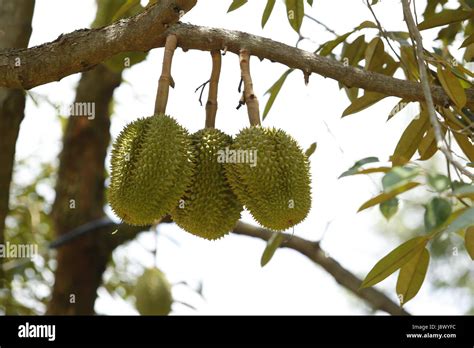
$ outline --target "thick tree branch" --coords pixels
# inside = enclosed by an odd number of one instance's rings
[[[0,245],[4,243],[4,235],[5,219],[9,211],[9,205],[10,187],[14,163],[16,142],[19,134],[20,125],[24,117],[25,97],[24,91],[17,89],[9,89],[0,87],[0,196]],[[27,47],[32,30],[31,25],[35,2],[34,0],[0,0],[0,49],[11,48],[18,48]],[[2,280],[4,279],[2,263],[4,259],[0,260],[0,289],[2,286]]]
[[[178,45],[184,49],[211,50],[226,50],[239,55],[241,48],[249,50],[251,54],[262,59],[268,59],[302,71],[308,74],[315,73],[336,80],[349,87],[356,87],[406,99],[410,101],[425,101],[422,85],[416,82],[403,80],[345,65],[337,61],[265,38],[237,31],[209,28],[180,23],[173,25],[163,34],[168,19],[177,19],[178,14],[166,6],[178,1],[167,0],[145,12],[127,20],[122,20],[111,25],[97,30],[81,30],[65,35],[50,43],[24,50],[9,50],[0,52],[0,86],[30,88],[60,79],[66,76],[89,69],[93,66],[118,53],[126,51],[147,51],[156,47],[164,47],[167,34],[175,34],[178,38]],[[431,90],[435,104],[445,106],[450,104],[449,98],[441,86],[432,86]],[[474,89],[466,89],[468,104],[474,110]],[[27,63],[20,67],[13,68],[16,57]],[[181,5],[184,10],[191,8],[195,1],[187,6]],[[191,3],[183,0],[182,3]]]
[[[327,255],[321,248],[319,243],[306,240],[302,238],[295,236],[286,235],[285,241],[281,247],[292,249],[304,255],[327,271],[328,273],[332,275],[337,282],[360,298],[364,300],[375,309],[381,310],[393,315],[410,315],[406,311],[381,292],[373,288],[363,289],[359,290],[362,280],[343,267],[335,260]],[[233,233],[257,238],[268,241],[274,232],[268,230],[250,225],[239,221],[233,232]]]
[[[129,19],[120,20],[109,26],[98,29],[82,29],[69,34],[59,36],[54,42],[48,43],[30,49],[8,50],[0,52],[0,86],[27,89],[63,78],[72,74],[89,70],[96,65],[119,53],[129,51],[147,51],[156,46],[156,42],[165,31],[173,24],[177,22],[182,14],[192,9],[198,0],[162,0],[147,10]],[[19,67],[17,61],[23,62]]]

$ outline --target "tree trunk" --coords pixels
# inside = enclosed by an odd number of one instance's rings
[[[52,215],[56,232],[59,236],[83,224],[104,216],[104,202],[105,158],[110,139],[109,129],[110,125],[109,110],[114,91],[121,83],[121,74],[109,71],[106,67],[100,65],[92,70],[83,74],[78,86],[74,106],[88,103],[89,107],[95,107],[95,118],[91,119],[84,115],[69,116],[66,132],[64,136],[56,187],[56,197],[52,211]],[[47,314],[64,315],[93,315],[97,289],[101,282],[102,274],[112,251],[107,239],[110,239],[110,233],[98,230],[77,239],[59,248],[57,256],[57,267],[52,297],[47,310]]]
[[[20,125],[24,117],[25,95],[23,90],[8,89],[0,87],[0,199],[0,244],[4,244],[5,240],[4,232],[5,226],[5,219],[9,210],[9,194],[14,162],[16,141],[17,141]],[[27,47],[32,32],[31,23],[34,10],[35,0],[0,0],[0,49],[13,48],[23,48]],[[0,263],[0,282],[4,279],[3,272],[3,260]]]

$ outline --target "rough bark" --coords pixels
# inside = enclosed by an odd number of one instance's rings
[[[104,190],[105,170],[104,163],[110,139],[109,130],[109,108],[115,88],[121,83],[121,74],[114,73],[101,65],[83,74],[77,89],[75,103],[95,103],[95,119],[89,119],[86,115],[70,116],[64,136],[56,187],[56,197],[52,211],[54,225],[57,235],[61,235],[89,221],[97,219],[104,215],[103,208],[105,203]],[[78,239],[58,250],[57,257],[57,267],[52,297],[49,303],[47,313],[52,314],[85,315],[94,313],[94,305],[96,293],[111,252],[107,239],[111,236],[109,228]]]
[[[151,10],[141,15],[115,23],[102,29],[77,31],[62,36],[55,41],[27,50],[13,50],[0,52],[0,86],[13,86],[28,89],[85,70],[120,52],[129,51],[147,51],[153,48],[164,46],[167,34],[175,34],[178,38],[178,45],[184,49],[193,49],[209,51],[225,49],[236,54],[244,47],[254,56],[283,64],[291,68],[302,70],[306,74],[315,73],[336,80],[349,87],[357,87],[391,96],[396,96],[411,101],[425,101],[423,91],[420,83],[394,78],[389,76],[344,65],[338,61],[265,38],[243,32],[203,27],[180,23],[170,26],[166,33],[161,33],[156,28],[166,29],[167,25],[150,26]],[[451,101],[441,86],[432,86],[433,101],[440,106],[448,106]],[[18,69],[13,68],[14,59],[18,57],[28,60],[30,64]],[[474,109],[474,88],[466,89],[468,106]],[[141,27],[145,30],[136,30]],[[52,50],[56,55],[51,55]]]
[[[4,237],[5,219],[9,210],[9,194],[14,162],[16,141],[18,137],[21,122],[24,118],[25,96],[24,91],[19,89],[9,89],[0,87],[0,201],[0,244],[4,244]],[[31,25],[35,1],[33,0],[0,0],[0,49],[13,48],[20,48],[27,47],[32,30]],[[3,278],[3,262],[0,262],[0,282]]]
[[[98,64],[118,53],[129,51],[146,51],[154,47],[152,41],[157,41],[170,25],[177,23],[181,15],[193,8],[197,0],[161,0],[156,5],[152,6],[148,10],[128,19],[120,20],[109,26],[97,29],[82,29],[69,34],[59,36],[54,42],[41,45],[29,50],[6,50],[0,53],[0,86],[28,89],[39,85],[58,80],[72,74],[89,70]],[[19,66],[14,65],[18,58],[27,63]]]

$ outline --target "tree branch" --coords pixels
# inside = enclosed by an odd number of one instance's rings
[[[69,75],[86,70],[118,53],[126,51],[147,51],[153,48],[164,46],[167,34],[175,34],[178,38],[178,45],[184,49],[210,50],[226,50],[239,55],[241,48],[246,48],[252,55],[270,60],[307,73],[315,73],[336,80],[349,87],[357,87],[391,96],[403,98],[409,101],[425,101],[421,84],[413,81],[402,80],[385,75],[349,66],[345,66],[340,62],[272,40],[242,32],[221,29],[209,28],[180,23],[171,26],[166,33],[162,33],[166,26],[163,22],[170,23],[169,19],[177,20],[178,13],[167,7],[179,0],[166,0],[138,15],[126,20],[122,20],[104,28],[93,30],[81,30],[61,36],[56,41],[29,49],[0,51],[0,86],[30,88],[57,80]],[[431,86],[434,103],[446,107],[451,101],[441,86]],[[468,106],[474,110],[474,88],[466,89]],[[14,64],[16,57],[27,63],[15,68]],[[191,3],[184,10],[192,8],[196,0],[182,1],[180,3]]]
[[[0,196],[0,245],[4,244],[5,240],[4,232],[5,226],[5,219],[9,211],[9,206],[10,188],[14,164],[16,142],[18,137],[21,123],[24,117],[25,97],[24,91],[16,89],[9,89],[0,87]],[[27,47],[32,30],[31,25],[35,2],[34,0],[0,0],[0,49],[9,48],[16,48]],[[0,259],[0,287],[4,277],[2,265],[5,259]]]
[[[381,292],[373,288],[358,289],[363,281],[343,267],[335,260],[327,255],[317,242],[313,242],[296,236],[285,234],[285,241],[281,247],[292,249],[304,255],[327,271],[341,285],[369,304],[375,309],[381,310],[393,315],[410,315],[406,311]],[[239,221],[237,225],[234,229],[233,233],[257,238],[268,241],[274,232],[247,224]]]
[[[178,21],[183,12],[187,12],[195,6],[197,0],[161,0],[147,10],[131,18],[118,21],[108,26],[97,29],[81,29],[65,35],[61,35],[54,41],[29,49],[4,50],[0,54],[0,86],[27,89],[50,82],[58,80],[75,73],[87,71],[107,59],[121,52],[134,51],[146,51],[157,46],[157,41],[160,37],[170,26]],[[18,67],[18,62],[22,63]]]
[[[395,303],[384,294],[372,288],[359,290],[362,280],[357,277],[343,267],[335,260],[327,255],[317,242],[313,242],[296,236],[291,236],[285,233],[285,241],[281,247],[292,249],[304,255],[327,271],[341,285],[369,304],[375,309],[382,310],[393,315],[409,315],[409,313]],[[63,247],[71,243],[77,239],[93,233],[97,237],[97,230],[105,230],[109,236],[108,241],[113,243],[112,250],[119,245],[124,242],[134,238],[139,232],[148,230],[150,227],[137,227],[125,225],[118,225],[106,217],[100,219],[91,221],[76,228],[58,237],[58,239],[51,243],[50,248],[58,248]],[[268,241],[274,232],[239,221],[233,231],[234,234],[248,236]],[[159,223],[172,223],[170,216],[166,216]],[[115,229],[119,229],[119,232],[111,236],[110,233]]]

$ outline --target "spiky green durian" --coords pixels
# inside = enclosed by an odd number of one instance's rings
[[[227,178],[233,190],[255,219],[264,227],[278,231],[284,230],[301,222],[307,215],[311,206],[311,196],[309,164],[307,157],[294,139],[282,130],[257,126],[253,126],[242,130],[235,139],[232,148],[231,160],[225,165]],[[252,154],[255,158],[255,163],[242,163],[245,156],[249,159]],[[232,155],[236,156],[232,161]]]
[[[138,119],[125,127],[118,137],[113,146],[111,161],[111,181],[108,193],[108,199],[113,210],[124,221],[133,225],[148,225],[170,212],[176,205],[191,183],[194,167],[192,160],[193,150],[190,137],[185,129],[169,116],[161,115],[156,115],[146,118]]]
[[[239,219],[243,207],[231,189],[226,179],[224,165],[226,149],[228,150],[232,143],[232,137],[216,129],[206,128],[192,135],[192,139],[196,158],[196,166],[192,184],[172,214],[172,217],[176,224],[185,230],[197,236],[211,240],[219,238],[231,231]]]
[[[157,268],[152,268],[147,270],[138,278],[134,292],[136,303],[135,301],[136,308],[141,315],[155,315],[164,316],[170,314],[173,301],[170,283],[168,281],[163,273]]]

